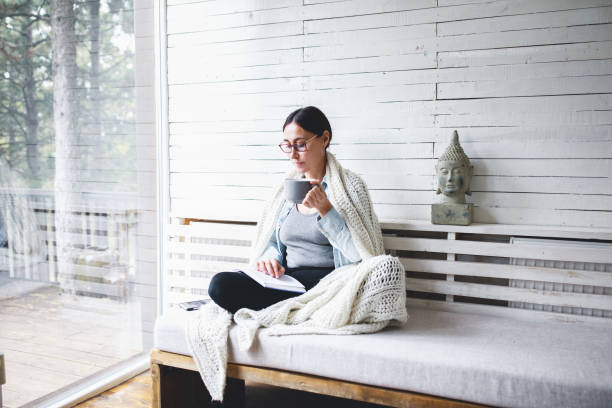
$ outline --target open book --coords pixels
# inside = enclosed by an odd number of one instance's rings
[[[264,287],[274,289],[303,293],[306,291],[302,283],[288,275],[284,275],[279,278],[275,278],[253,268],[246,267],[236,270],[246,274]]]

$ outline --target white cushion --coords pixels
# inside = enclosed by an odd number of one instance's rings
[[[532,322],[491,316],[410,308],[408,323],[400,328],[389,328],[378,333],[350,336],[320,335],[268,336],[260,332],[251,350],[242,353],[237,347],[235,326],[230,331],[229,362],[287,370],[355,382],[498,406],[527,407],[604,407],[612,402],[612,326],[556,322]],[[190,312],[171,310],[155,322],[155,348],[171,352],[190,355],[184,336],[184,321]]]

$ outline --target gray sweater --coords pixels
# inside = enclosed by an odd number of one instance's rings
[[[317,213],[310,215],[301,214],[294,205],[281,227],[280,232],[280,241],[287,247],[286,254],[286,264],[288,268],[313,267],[334,267],[333,249],[329,241],[319,230],[317,226]]]

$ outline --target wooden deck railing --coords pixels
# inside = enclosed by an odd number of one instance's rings
[[[138,222],[137,197],[130,193],[79,193],[74,206],[69,213],[73,227],[68,234],[68,242],[73,253],[69,264],[59,268],[57,260],[57,246],[55,222],[55,203],[53,191],[30,189],[0,189],[0,200],[2,204],[0,224],[0,274],[10,278],[63,284],[66,288],[77,293],[125,299],[129,277],[135,273],[136,263],[136,226]]]

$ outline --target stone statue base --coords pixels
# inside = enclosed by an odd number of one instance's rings
[[[432,224],[453,225],[468,225],[472,223],[473,204],[469,203],[462,204],[450,203],[431,204],[431,220]]]

